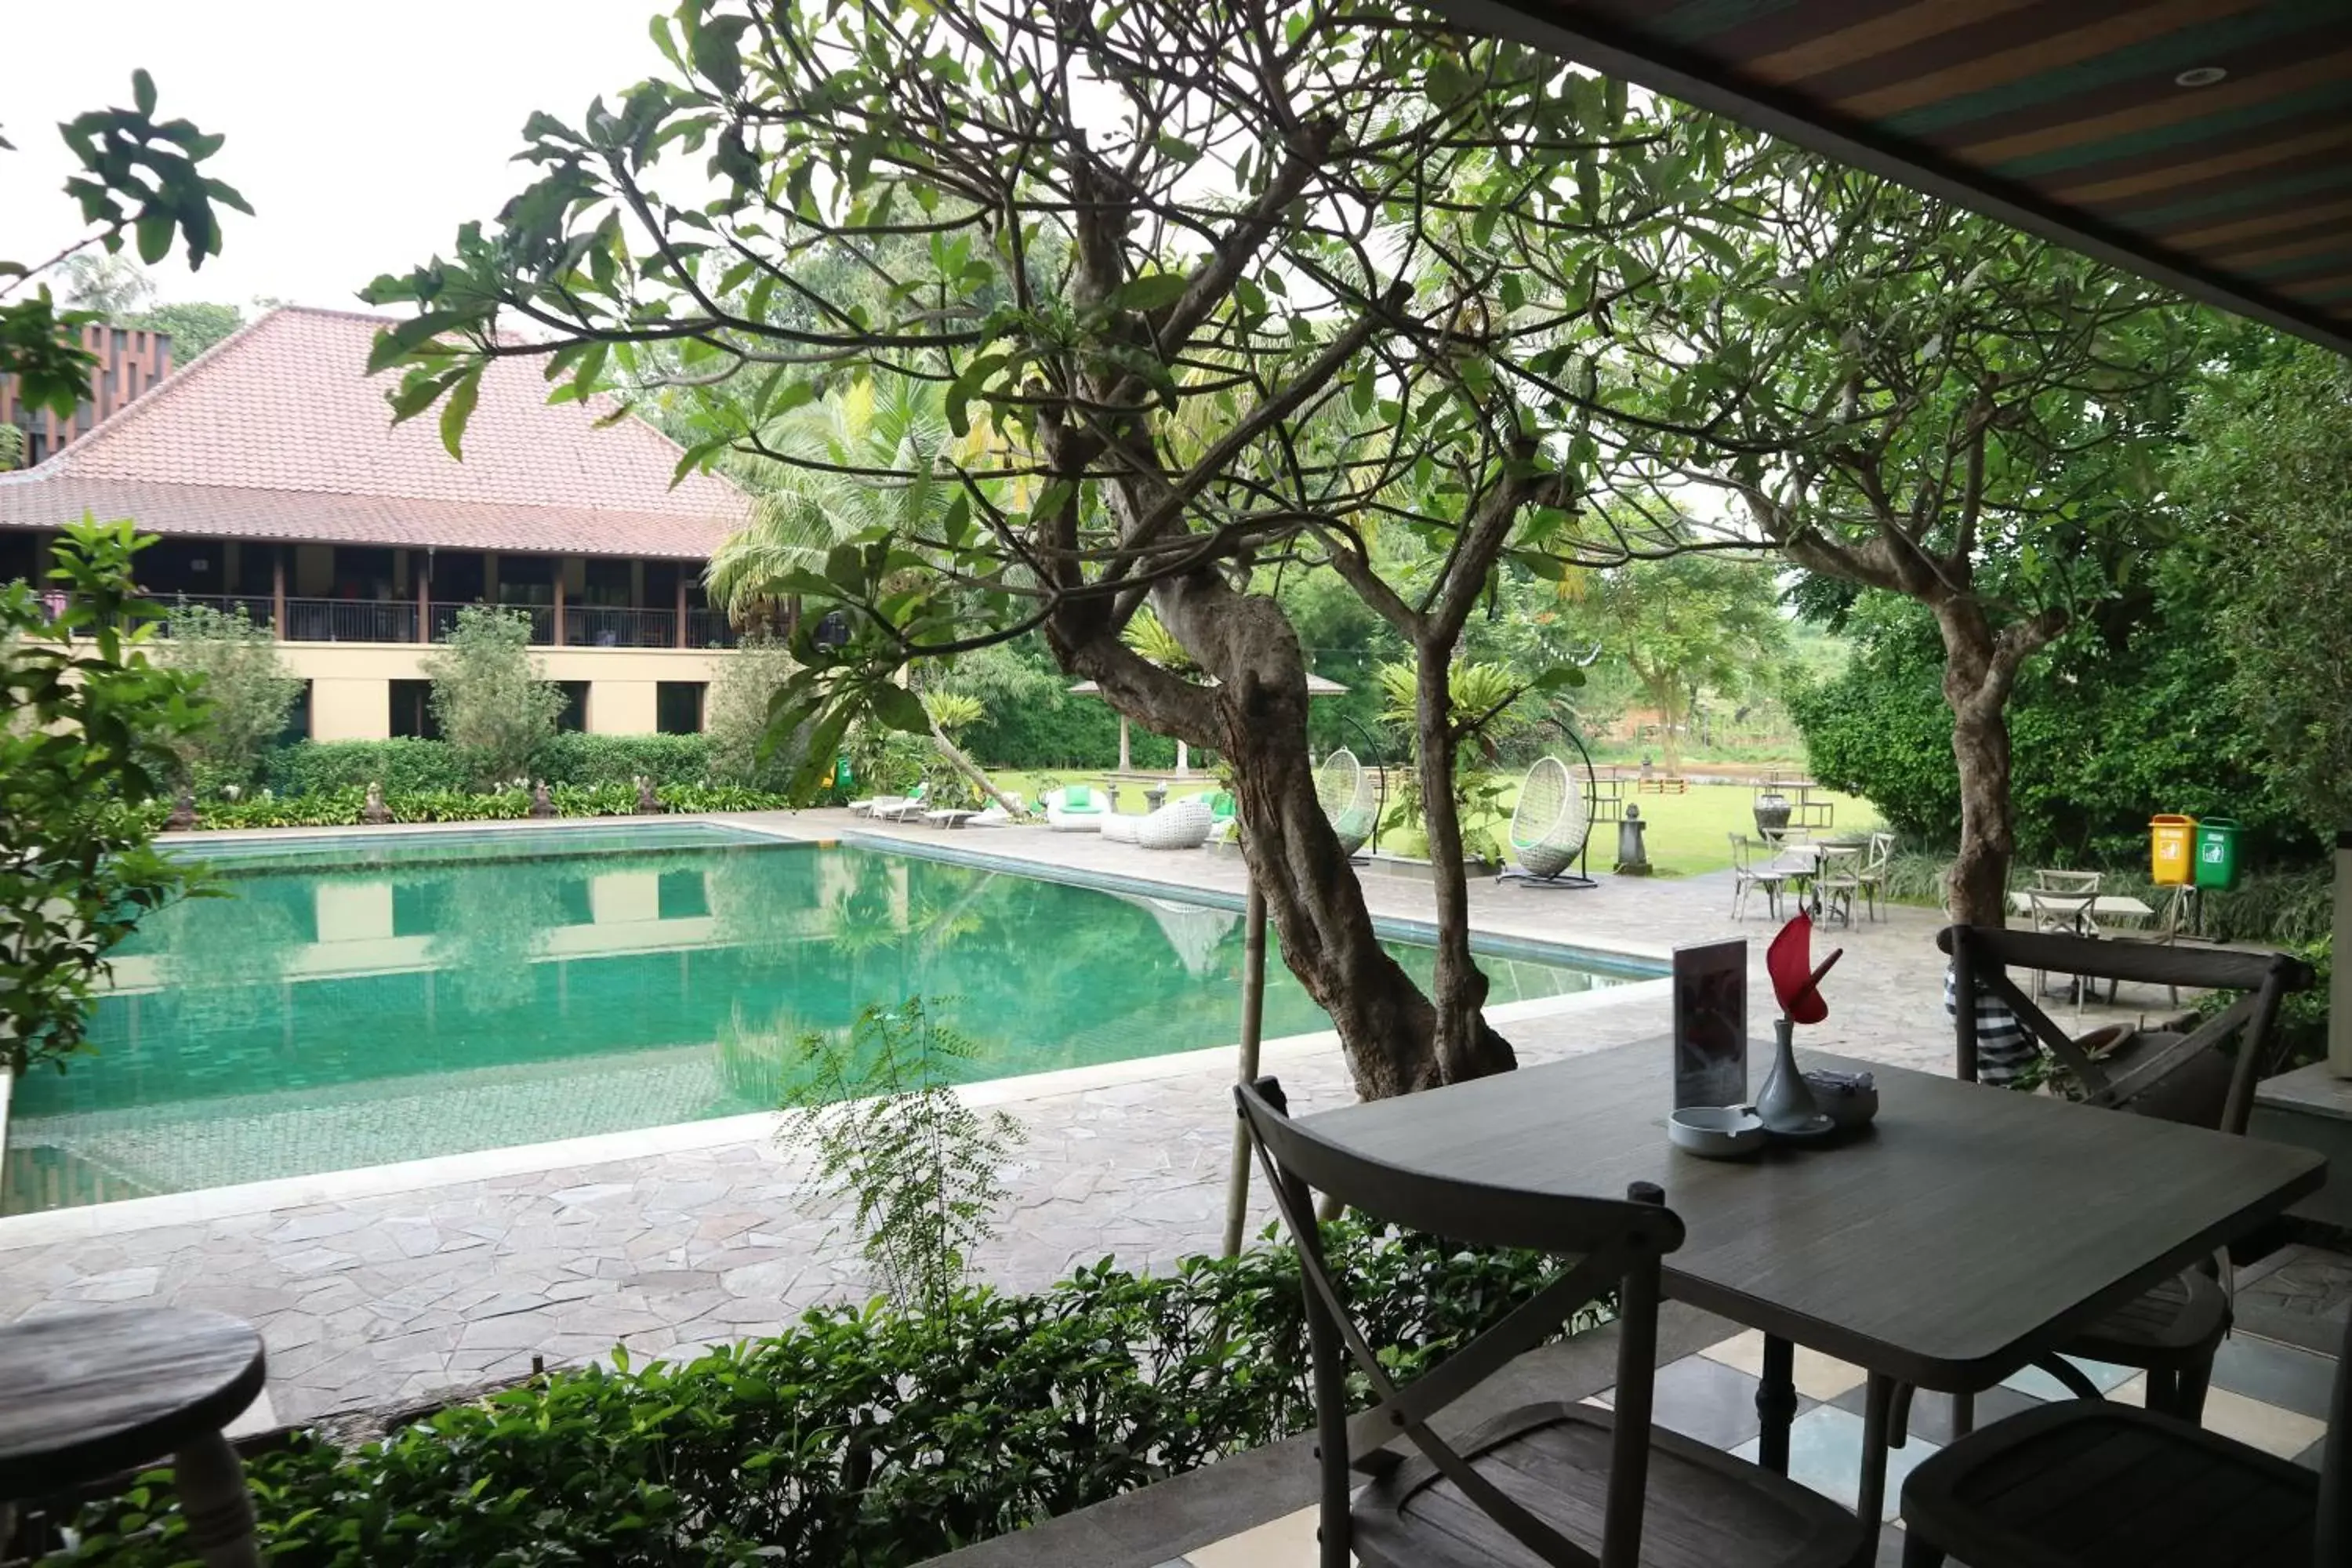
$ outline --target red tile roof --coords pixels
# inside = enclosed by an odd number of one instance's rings
[[[0,478],[0,526],[55,527],[90,510],[103,519],[128,516],[152,532],[389,545],[696,559],[706,557],[749,508],[745,494],[719,478],[697,474],[670,488],[680,448],[649,425],[632,417],[598,429],[610,403],[547,405],[548,384],[530,361],[502,360],[486,374],[459,463],[446,454],[432,414],[394,427],[383,395],[394,378],[363,374],[369,345],[383,317],[284,307],[257,319],[36,468]]]

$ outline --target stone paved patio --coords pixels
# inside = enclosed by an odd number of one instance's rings
[[[245,1426],[303,1420],[529,1371],[534,1354],[552,1363],[593,1358],[621,1342],[635,1354],[667,1353],[776,1330],[812,1303],[863,1297],[868,1286],[850,1242],[802,1209],[803,1174],[760,1128],[716,1123],[726,1142],[238,1213],[232,1189],[209,1215],[124,1229],[106,1206],[0,1222],[0,1321],[100,1303],[173,1303],[228,1310],[260,1325],[269,1347],[269,1393]],[[1027,1126],[1001,1237],[976,1262],[986,1278],[1013,1289],[1034,1288],[1107,1253],[1131,1266],[1158,1267],[1218,1245],[1231,1137],[1230,1048],[1086,1071],[1083,1089],[1063,1074],[982,1088]],[[1663,957],[1675,944],[1740,934],[1758,939],[1750,996],[1769,996],[1759,966],[1766,919],[1733,923],[1727,875],[1673,880],[1604,879],[1591,891],[1475,886],[1474,925],[1480,931]],[[1901,909],[1836,937],[1849,951],[1830,985],[1832,1016],[1809,1042],[1882,1062],[1941,1069],[1949,1057],[1933,912]],[[1244,886],[1239,859],[1198,852],[1160,855],[1088,837],[1016,828],[944,835],[924,827],[870,827],[837,812],[737,819],[793,836],[887,835],[950,848],[1239,894]],[[1504,1028],[1528,1063],[1606,1047],[1667,1028],[1664,986],[1646,984],[1576,998],[1568,1011],[1509,1020]],[[1269,1051],[1268,1065],[1307,1109],[1350,1093],[1336,1044],[1325,1036]],[[1377,915],[1427,920],[1427,886],[1391,876],[1366,881]],[[2161,993],[2125,993],[2123,1008],[2165,1006]]]

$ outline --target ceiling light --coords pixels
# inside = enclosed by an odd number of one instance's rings
[[[2213,85],[2224,79],[2229,74],[2226,68],[2216,66],[2206,66],[2182,70],[2174,79],[2177,86],[2183,88],[2200,88]]]

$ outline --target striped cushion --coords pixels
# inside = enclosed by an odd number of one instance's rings
[[[2039,1058],[2040,1047],[2004,999],[1980,986],[1976,1000],[1979,1081],[1998,1087],[2013,1087],[2024,1080]],[[1948,1016],[1957,1016],[1956,984],[1951,969],[1948,966],[1944,987],[1944,1005]]]

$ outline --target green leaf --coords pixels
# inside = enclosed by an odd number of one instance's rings
[[[440,416],[440,433],[444,444],[453,458],[463,461],[462,438],[476,405],[484,366],[478,363],[459,378],[452,389]]]
[[[1132,279],[1113,292],[1107,303],[1114,310],[1150,312],[1171,304],[1182,295],[1189,284],[1189,278],[1178,273],[1153,273]]]
[[[929,735],[929,717],[919,697],[906,687],[885,681],[871,689],[871,706],[876,717],[890,728],[909,733]]]
[[[944,412],[951,430],[959,438],[970,435],[969,401],[979,394],[985,382],[1006,363],[1008,356],[1001,353],[983,354],[972,361],[950,386],[944,395]]]
[[[132,75],[135,106],[140,116],[152,118],[155,111],[157,101],[157,93],[152,76],[143,68],[134,68]]]
[[[705,17],[690,37],[693,68],[711,82],[724,96],[734,97],[742,87],[741,34],[751,25],[748,16]]]

